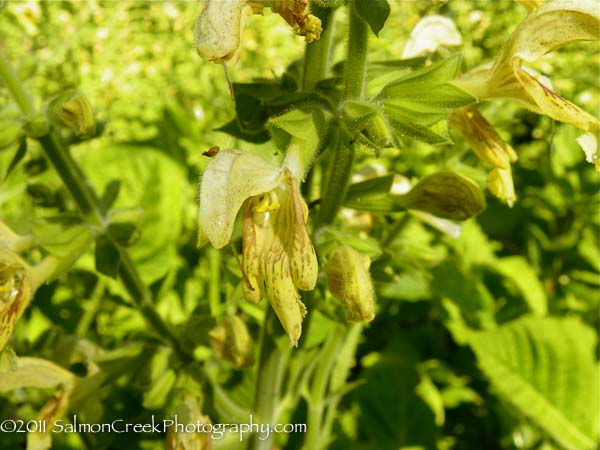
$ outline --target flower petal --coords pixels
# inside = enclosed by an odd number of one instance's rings
[[[449,117],[449,123],[461,133],[469,145],[481,160],[495,167],[506,169],[510,167],[510,161],[516,161],[517,156],[513,149],[500,136],[492,126],[478,110],[474,107],[466,107],[454,110]]]
[[[254,200],[250,199],[245,202],[243,209],[243,260],[242,264],[243,274],[242,286],[244,295],[247,300],[257,303],[261,300],[262,296],[261,284],[263,284],[261,274],[260,265],[260,261],[257,250],[257,234],[253,220],[252,201]]]
[[[297,183],[290,179],[289,186],[292,196],[293,220],[293,235],[290,264],[292,277],[295,285],[298,289],[307,291],[314,289],[317,281],[318,271],[318,264],[316,254],[310,238],[306,229],[306,223],[308,214],[308,210],[306,204],[302,198]]]
[[[598,40],[600,33],[600,6],[596,1],[582,0],[556,0],[545,4],[530,14],[513,33],[502,49],[498,59],[498,64],[503,64],[515,58],[531,62],[536,60],[545,54],[573,42],[583,40]]]
[[[257,155],[236,150],[225,150],[216,155],[207,166],[202,177],[200,189],[199,227],[215,248],[222,248],[229,242],[237,213],[245,200],[250,197],[273,190],[281,181],[281,170],[263,160]]]
[[[290,273],[289,260],[288,255],[283,252],[278,254],[274,253],[269,254],[265,263],[265,283],[267,294],[269,301],[290,339],[290,347],[296,347],[302,332],[302,321],[307,312],[304,304],[300,301],[300,297],[295,287]]]
[[[514,75],[524,89],[531,98],[534,104],[528,102],[524,105],[536,112],[549,116],[559,121],[573,125],[584,131],[589,131],[591,127],[596,126],[600,123],[596,118],[563,98],[536,79],[536,77],[519,67],[514,67]]]
[[[31,279],[31,270],[27,264],[17,255],[11,251],[0,247],[0,351],[4,348],[10,337],[18,320],[21,316],[30,302],[33,293],[33,289]]]
[[[253,12],[246,0],[209,0],[205,8],[197,19],[194,30],[195,38],[195,46],[198,54],[206,60],[219,63],[236,58],[239,47],[246,16]]]
[[[439,47],[446,46],[458,46],[462,44],[462,38],[454,22],[450,19],[446,17],[438,15],[430,15],[421,19],[413,29],[402,53],[402,59],[407,59],[435,52]]]
[[[510,167],[506,169],[495,168],[488,174],[487,185],[492,194],[506,203],[509,207],[513,206],[516,200],[516,196]]]

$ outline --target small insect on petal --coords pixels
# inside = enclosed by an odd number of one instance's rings
[[[220,149],[220,147],[218,146],[213,146],[206,151],[201,154],[204,156],[209,157],[211,158],[215,156],[219,153]]]

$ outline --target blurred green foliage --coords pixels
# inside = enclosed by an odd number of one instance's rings
[[[518,201],[512,209],[488,195],[485,211],[464,224],[459,238],[450,237],[405,212],[343,210],[343,219],[317,237],[320,252],[334,241],[346,242],[372,258],[371,270],[377,298],[377,316],[359,338],[356,354],[339,344],[338,387],[326,401],[337,404],[337,416],[331,419],[331,449],[594,450],[598,433],[598,354],[597,339],[600,278],[600,204],[598,176],[575,141],[578,131],[505,101],[483,103],[481,111],[518,153],[519,161],[512,166]],[[195,1],[113,1],[10,2],[0,13],[0,46],[39,105],[68,89],[76,89],[91,99],[102,133],[90,141],[73,140],[72,152],[117,222],[133,223],[141,232],[130,253],[155,297],[156,308],[205,366],[210,380],[202,390],[180,370],[171,350],[153,336],[117,282],[96,272],[91,248],[56,280],[42,287],[18,325],[11,344],[17,355],[45,357],[82,376],[97,370],[107,374],[96,394],[73,411],[89,422],[107,422],[116,419],[145,423],[153,413],[165,418],[181,402],[181,391],[204,397],[203,411],[216,423],[240,422],[251,408],[256,374],[253,368],[238,370],[211,352],[208,331],[228,314],[239,313],[245,318],[251,335],[258,342],[266,304],[254,305],[242,299],[240,270],[231,251],[196,250],[197,181],[208,159],[201,154],[213,146],[250,150],[272,158],[276,150],[270,143],[250,143],[216,130],[234,118],[236,112],[222,66],[203,62],[193,48],[192,26],[199,8]],[[35,262],[44,254],[76,252],[90,243],[82,229],[69,233],[64,217],[74,205],[35,142],[28,139],[27,152],[14,168],[17,143],[0,150],[0,218],[21,234],[34,234],[38,247],[27,256]],[[461,70],[465,71],[491,59],[527,11],[511,1],[426,0],[417,2],[390,0],[391,15],[377,38],[370,34],[370,61],[398,60],[412,28],[424,15],[441,14],[454,20],[463,38]],[[321,284],[306,300],[310,317],[297,358],[291,362],[279,422],[305,422],[311,401],[309,381],[318,368],[321,346],[331,334],[342,333],[343,311]],[[265,17],[251,16],[244,35],[241,61],[227,69],[232,82],[243,83],[295,75],[304,45],[279,16],[265,12]],[[378,157],[370,150],[359,151],[356,173],[398,173],[415,180],[439,170],[459,172],[485,185],[486,169],[457,135],[454,143],[436,147],[407,139],[405,147],[384,149]],[[541,58],[533,67],[551,77],[558,92],[598,118],[600,43],[576,44]],[[164,435],[84,434],[53,435],[56,449],[164,448]],[[20,389],[0,398],[0,417],[34,418],[49,396],[49,390]],[[346,11],[337,12],[333,62],[344,60]],[[0,87],[0,120],[10,124],[17,115],[7,90]],[[302,435],[279,435],[276,448],[301,449]],[[23,448],[25,435],[3,433],[0,448]],[[237,435],[213,441],[213,449],[238,449]],[[220,401],[217,389],[225,390],[229,402]],[[311,190],[306,201],[317,200]]]

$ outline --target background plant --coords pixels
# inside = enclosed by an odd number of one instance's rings
[[[512,166],[517,198],[512,209],[487,194],[487,207],[475,218],[462,223],[461,237],[451,237],[404,210],[402,202],[386,195],[396,173],[416,182],[440,170],[469,176],[484,190],[488,167],[480,163],[461,137],[443,130],[447,113],[471,100],[457,94],[456,104],[441,106],[439,123],[424,130],[409,119],[390,129],[397,137],[376,133],[381,102],[364,102],[347,77],[361,72],[343,67],[348,51],[361,53],[368,36],[367,81],[382,78],[363,91],[365,101],[398,75],[412,73],[440,61],[448,79],[492,59],[528,10],[511,2],[453,2],[389,2],[389,17],[382,0],[378,16],[335,2],[313,2],[313,12],[330,25],[332,56],[324,65],[318,40],[307,48],[278,15],[249,16],[238,63],[227,68],[236,101],[232,100],[221,66],[205,63],[194,54],[192,28],[199,7],[191,2],[54,3],[12,2],[0,14],[3,60],[16,68],[19,87],[30,96],[30,110],[20,111],[6,82],[0,91],[3,149],[0,155],[2,220],[26,240],[2,232],[1,243],[28,242],[16,251],[33,266],[50,256],[61,261],[53,280],[38,288],[2,355],[1,417],[34,418],[56,391],[67,410],[92,423],[119,418],[144,423],[152,413],[167,417],[182,409],[213,422],[246,422],[251,411],[263,420],[309,423],[307,435],[277,435],[273,444],[280,448],[446,448],[593,449],[598,435],[597,395],[598,180],[576,142],[576,130],[502,100],[477,106],[520,157]],[[240,269],[231,250],[196,249],[197,180],[210,158],[201,154],[214,145],[253,152],[272,162],[279,160],[294,129],[288,112],[301,107],[301,114],[324,116],[303,138],[318,137],[319,152],[304,187],[320,263],[341,243],[372,259],[370,269],[376,295],[376,318],[367,326],[346,324],[343,310],[328,291],[324,276],[304,300],[310,311],[299,348],[292,351],[264,301],[257,306],[242,299]],[[541,59],[533,66],[549,77],[562,95],[598,117],[598,42],[574,44]],[[82,139],[64,126],[54,141],[45,136],[44,119],[32,114],[74,90],[85,95],[94,110],[97,130],[92,139]],[[434,14],[452,18],[464,44],[412,59],[399,60],[412,29],[422,17]],[[164,435],[96,435],[83,433],[53,436],[54,448],[163,448]],[[214,345],[234,327],[231,316],[241,318],[256,349],[236,358]],[[9,381],[35,370],[43,381],[25,389]],[[23,444],[24,435],[2,434],[2,446],[13,449]],[[237,435],[213,442],[213,448],[240,448]],[[28,437],[30,447],[47,447],[45,438]],[[95,191],[84,185],[73,161],[82,169]],[[269,401],[270,390],[279,388],[278,402]],[[270,448],[254,438],[250,448]],[[347,146],[335,146],[336,139],[346,138]],[[457,228],[442,221],[450,235]],[[239,229],[233,241],[240,249]]]

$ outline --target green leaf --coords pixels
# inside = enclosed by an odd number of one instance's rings
[[[18,164],[25,156],[27,152],[27,140],[23,137],[11,161],[10,162],[5,174],[4,179],[6,179]]]
[[[140,225],[141,237],[137,244],[129,249],[130,254],[137,266],[144,281],[149,284],[160,278],[177,264],[177,252],[176,243],[181,234],[183,214],[194,200],[195,188],[187,183],[184,169],[159,150],[151,147],[131,145],[113,145],[105,147],[89,148],[77,156],[94,187],[100,190],[118,176],[121,182],[120,192],[109,215],[109,222],[134,222],[138,220],[122,216],[129,213],[142,214]]]
[[[109,237],[102,235],[96,240],[95,255],[95,267],[97,271],[112,278],[116,278],[118,274],[120,262],[120,254],[119,250],[114,243]]]
[[[390,82],[381,90],[379,97],[383,102],[384,111],[395,123],[398,132],[432,144],[437,143],[435,137],[431,135],[432,131],[425,128],[446,119],[451,110],[474,102],[475,98],[452,85],[448,84],[448,80],[454,77],[459,67],[460,59],[458,55],[401,76]],[[443,142],[450,142],[444,136]]]
[[[598,394],[598,368],[595,363],[596,336],[593,330],[574,318],[540,318],[528,316],[509,323],[493,331],[472,333],[469,341],[483,371],[490,379],[497,393],[531,421],[536,424],[568,450],[596,450],[598,414],[597,402]]]
[[[416,389],[419,384],[419,379],[416,367],[420,359],[414,347],[408,342],[396,337],[386,347],[382,353],[372,353],[363,358],[362,365],[366,383],[358,387],[350,396],[358,398],[360,415],[358,419],[360,440],[355,448],[368,449],[398,449],[411,445],[421,445],[425,448],[435,448],[436,427],[433,413],[429,407],[416,393]]]
[[[128,247],[133,245],[139,241],[141,234],[137,223],[129,222],[110,223],[107,228],[107,233],[120,245]]]
[[[358,16],[369,25],[373,33],[378,36],[386,21],[390,13],[390,8],[387,0],[358,0],[354,2],[355,11]]]
[[[432,289],[440,298],[448,299],[460,308],[460,311],[465,320],[474,327],[485,328],[494,326],[494,300],[483,283],[475,277],[470,274],[465,274],[456,267],[456,264],[450,261],[445,262],[434,268],[432,272],[433,276]]]
[[[433,87],[443,85],[449,80],[455,77],[460,65],[460,55],[458,54],[451,57],[414,71],[400,77],[386,85],[382,90],[380,94],[381,98],[398,97],[403,97],[406,95],[410,95],[414,97],[425,94]],[[462,94],[473,101],[476,100],[466,93]],[[411,91],[417,92],[413,94]]]
[[[372,178],[366,180],[358,183],[355,183],[349,186],[346,195],[346,200],[351,200],[357,198],[376,194],[389,193],[394,180],[394,174],[390,174],[384,176]]]
[[[101,204],[103,211],[107,211],[111,207],[118,197],[120,190],[121,186],[121,182],[117,179],[113,179],[108,182],[105,187],[104,192],[101,198]]]
[[[22,126],[18,122],[11,120],[2,120],[0,123],[0,151],[12,145],[17,142],[22,135]]]
[[[394,175],[385,175],[387,176],[373,178],[362,182],[351,185],[349,187],[344,200],[344,206],[354,209],[375,212],[392,212],[402,210],[398,208],[389,194],[393,181]]]
[[[404,116],[390,114],[389,121],[392,128],[395,133],[400,136],[404,136],[434,145],[450,144],[451,142],[448,138],[439,134],[427,127],[404,119]]]
[[[282,151],[286,151],[291,141],[302,144],[301,161],[302,166],[306,172],[314,158],[326,131],[326,123],[324,115],[321,109],[314,107],[305,107],[300,109],[294,109],[280,116],[274,117],[269,120],[269,127],[275,143]]]
[[[56,217],[57,223],[48,223],[36,226],[34,229],[36,240],[48,253],[58,258],[59,262],[57,267],[52,275],[51,280],[55,279],[71,267],[88,249],[94,238],[94,234],[89,226],[82,224],[70,225],[76,220],[72,217]]]
[[[518,256],[513,256],[498,259],[492,267],[498,272],[513,282],[522,295],[532,313],[539,316],[543,316],[547,314],[547,297],[543,287],[537,275],[525,258]]]

